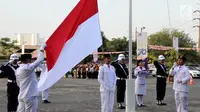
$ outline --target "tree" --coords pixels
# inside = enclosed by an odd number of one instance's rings
[[[189,38],[189,34],[187,34],[183,31],[178,31],[180,30],[176,29],[171,30],[171,35],[169,29],[164,29],[156,33],[149,36],[149,40],[148,41],[149,45],[154,45],[171,46],[172,48],[173,42],[172,43],[173,37],[178,37],[179,39],[179,47],[191,48],[195,47],[196,43],[193,41],[192,40],[190,36]],[[173,56],[174,51],[173,50],[167,51],[161,51],[151,50],[150,48],[149,53],[150,54],[152,59],[156,59],[157,59],[158,55],[162,54],[163,55],[167,56],[167,58],[170,58],[166,60],[172,62],[174,62],[174,58],[173,60],[169,57],[168,56],[169,55],[173,57],[177,57],[174,55]],[[180,50],[179,53],[187,57],[189,62],[196,62],[198,61],[193,59],[199,59],[196,51],[192,51]],[[171,64],[172,63],[168,63],[170,67]],[[151,61],[152,62],[154,60],[151,60]]]
[[[15,44],[18,42],[16,41],[11,41],[10,38],[4,37],[5,38],[1,38],[0,43],[0,49],[1,53],[0,51],[0,56],[8,56],[13,53],[18,49],[19,49]]]

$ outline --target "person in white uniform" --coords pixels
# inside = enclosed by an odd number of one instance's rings
[[[101,66],[99,72],[98,76],[98,80],[100,84],[101,103],[101,112],[113,112],[114,102],[114,98],[116,82],[116,77],[115,68],[110,64],[111,60],[110,62],[110,56],[109,54],[105,54],[104,57],[105,64]]]
[[[190,80],[190,74],[189,70],[185,65],[186,59],[187,58],[183,56],[179,56],[177,64],[179,65],[173,67],[171,72],[173,73],[170,73],[174,75],[174,81],[173,88],[175,92],[175,100],[177,112],[188,112],[188,91],[189,93],[188,83]]]
[[[45,89],[47,90],[43,90],[42,93],[42,99],[44,104],[50,103],[52,102],[48,101],[49,91],[49,89]],[[40,66],[40,67],[42,71],[40,76],[42,76],[44,72],[45,72],[47,68],[46,59],[45,59],[41,65]]]
[[[20,66],[16,71],[16,75],[17,83],[20,89],[20,91],[18,97],[19,105],[17,109],[17,112],[37,112],[38,106],[38,82],[34,70],[40,65],[44,58],[44,50],[46,46],[46,44],[45,44],[41,46],[38,58],[37,59],[35,62],[31,63],[32,55],[30,54],[25,54],[21,55],[21,60],[22,64]]]
[[[146,95],[146,78],[149,74],[149,73],[144,66],[143,62],[142,60],[138,60],[137,63],[137,67],[135,68],[134,75],[136,76],[135,85],[135,91],[137,103],[139,107],[144,107],[145,105],[143,103],[143,96]]]

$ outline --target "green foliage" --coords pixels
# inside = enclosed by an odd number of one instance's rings
[[[170,30],[168,29],[164,29],[156,33],[149,36],[149,40],[148,41],[149,45],[154,45],[171,46],[172,48],[173,44],[173,37],[178,37],[179,39],[179,47],[187,48],[191,48],[195,47],[196,43],[191,39],[191,37],[183,31],[179,31],[178,29],[172,29],[170,34]],[[165,55],[166,57],[167,65],[168,67],[172,66],[176,58],[176,54],[175,50],[166,51],[150,50],[149,51],[149,59],[150,57],[149,63],[151,63],[155,60],[157,59],[158,55]],[[199,62],[200,61],[196,51],[189,50],[191,51],[183,50],[179,50],[179,54],[181,54],[187,57],[188,58],[188,62],[195,63]]]
[[[167,68],[171,68],[173,65],[175,61],[176,63],[177,58],[176,57],[176,50],[172,49],[173,50],[165,51],[164,55],[166,56],[166,64]]]
[[[128,42],[126,37],[122,37],[124,38],[112,38],[112,40],[107,42],[108,49],[111,51],[126,51],[128,46]]]
[[[0,51],[0,56],[8,56],[13,53],[16,49],[18,49],[17,45],[16,47],[15,44],[17,41],[11,41],[10,38],[4,37],[6,38],[1,38],[0,43],[0,49],[1,53]]]

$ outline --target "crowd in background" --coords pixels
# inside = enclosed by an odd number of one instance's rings
[[[73,78],[84,79],[88,78],[89,79],[97,79],[98,75],[99,68],[101,65],[102,64],[89,63],[87,64],[79,64],[72,69],[71,71],[66,74],[66,75],[70,75],[68,74],[72,75]]]

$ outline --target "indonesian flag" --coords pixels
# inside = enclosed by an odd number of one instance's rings
[[[99,20],[98,9],[98,5],[97,0],[80,0],[79,2],[72,11],[61,24],[46,42],[47,47],[46,48],[47,64],[48,70],[47,68],[45,72],[41,77],[38,86],[39,91],[42,91],[49,88],[50,87],[54,84],[76,65],[87,56],[93,52],[99,47],[102,45],[102,40],[100,27]]]

